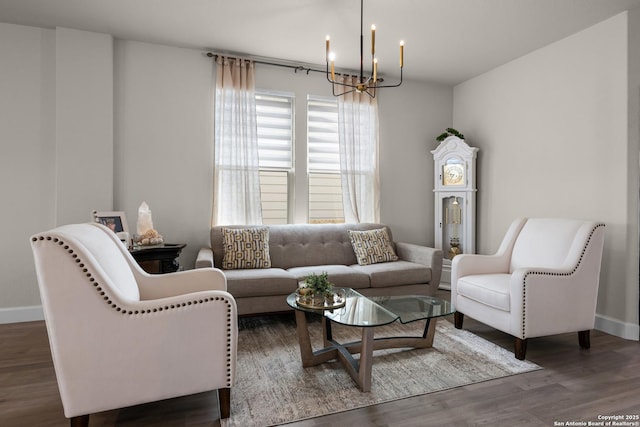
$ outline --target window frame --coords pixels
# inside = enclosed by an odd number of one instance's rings
[[[265,89],[259,89],[257,88],[255,92],[256,99],[256,111],[259,104],[259,96],[265,97],[286,98],[290,106],[290,147],[289,145],[290,161],[288,167],[268,166],[259,165],[259,170],[262,179],[262,173],[277,172],[282,172],[286,173],[287,196],[286,207],[287,216],[286,223],[291,223],[294,216],[294,196],[295,190],[294,181],[295,159],[295,147],[296,143],[295,138],[296,130],[295,126],[296,116],[295,112],[296,106],[296,98],[294,93],[285,91],[280,91]],[[256,124],[258,124],[259,115],[257,110],[256,113]],[[261,196],[263,183],[261,178]],[[264,201],[262,204],[264,210]],[[265,222],[263,215],[263,224]],[[258,128],[258,134],[260,133]]]
[[[340,158],[338,122],[338,100],[332,97],[308,94],[306,107],[307,113],[306,128],[307,172],[306,170],[307,184],[307,223],[345,223],[345,218],[343,200],[343,193],[341,183],[339,192],[329,193],[312,193],[312,179],[322,179],[322,175],[337,175],[340,181]],[[317,219],[311,213],[320,209],[312,208],[314,202],[312,196],[327,194],[338,198],[336,205],[328,204],[326,212],[334,211],[342,214]],[[325,142],[329,138],[334,138],[333,142]],[[319,117],[319,120],[310,120],[314,116]],[[315,103],[317,108],[311,108]],[[333,111],[326,111],[330,107]],[[316,163],[320,167],[313,167]],[[326,120],[333,120],[331,123]],[[311,128],[315,129],[312,133]]]

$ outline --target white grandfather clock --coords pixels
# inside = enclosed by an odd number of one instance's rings
[[[443,251],[443,268],[440,288],[450,289],[451,271],[451,261],[459,253],[475,253],[476,199],[476,160],[478,148],[468,146],[464,140],[454,136],[449,136],[433,151],[434,163],[435,226],[434,230],[435,238],[435,247]]]

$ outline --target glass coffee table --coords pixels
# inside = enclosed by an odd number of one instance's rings
[[[339,358],[347,371],[363,392],[370,392],[373,351],[390,348],[427,348],[432,346],[435,333],[437,318],[453,314],[455,310],[449,302],[433,297],[418,295],[382,297],[366,297],[352,289],[345,289],[346,301],[345,306],[331,310],[303,307],[296,302],[296,293],[287,296],[287,304],[295,310],[298,339],[303,367],[314,366],[334,359]],[[403,324],[420,320],[426,320],[423,336],[411,336],[374,338],[375,327],[389,324],[398,321]],[[324,348],[313,351],[309,333],[306,313],[315,313],[322,316],[323,336]],[[342,344],[333,339],[331,327],[332,322],[348,326],[362,328],[362,340]],[[360,354],[359,360],[353,357],[354,352]]]

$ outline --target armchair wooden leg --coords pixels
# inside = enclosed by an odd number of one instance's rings
[[[459,312],[455,312],[454,315],[454,324],[456,329],[462,329],[464,318],[464,314]]]
[[[83,416],[78,416],[70,418],[70,427],[88,427],[89,425],[89,415],[81,415]]]
[[[584,331],[580,331],[578,332],[579,342],[580,347],[585,349],[589,349],[590,347],[590,332],[591,331],[588,330]]]
[[[524,339],[516,338],[515,343],[514,353],[515,357],[519,360],[523,360],[525,359],[527,343],[527,339]]]
[[[218,394],[220,413],[220,419],[230,418],[230,398],[231,388],[222,388],[218,390]]]

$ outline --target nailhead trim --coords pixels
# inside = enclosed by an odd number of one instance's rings
[[[227,321],[226,341],[227,359],[226,365],[227,387],[231,387],[232,383],[232,359],[231,352],[233,337],[231,326],[232,315],[231,308],[231,303],[226,298],[220,297],[201,298],[196,300],[183,302],[179,304],[173,304],[151,308],[143,310],[128,310],[119,306],[113,302],[86,267],[71,247],[58,237],[43,235],[32,237],[32,242],[41,241],[47,241],[55,243],[62,247],[75,261],[75,262],[85,275],[94,288],[108,305],[109,305],[117,312],[128,315],[142,315],[177,309],[183,307],[217,301],[222,301],[226,304],[227,313],[226,317]]]
[[[570,276],[574,274],[578,269],[582,261],[586,251],[593,236],[596,230],[601,227],[605,227],[605,224],[599,223],[594,226],[589,235],[577,263],[571,271],[567,273],[555,273],[549,272],[531,271],[526,274],[524,278],[523,285],[522,317],[522,334],[521,338],[525,340],[526,304],[527,278],[531,275],[561,276]]]

